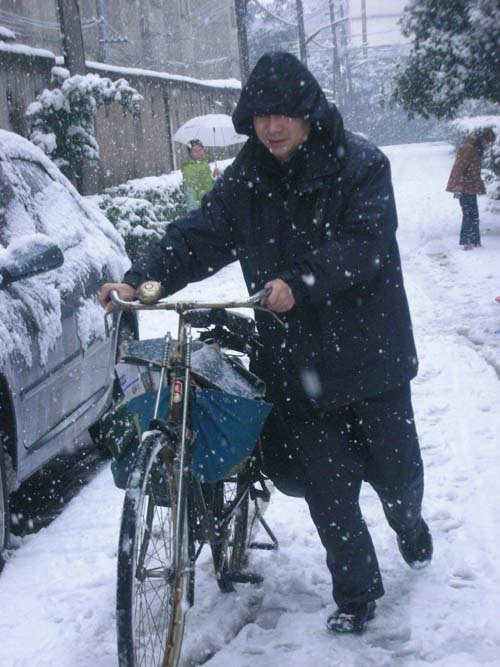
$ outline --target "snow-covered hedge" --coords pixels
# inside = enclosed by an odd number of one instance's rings
[[[92,74],[70,76],[70,72],[62,67],[52,67],[52,89],[45,89],[27,109],[26,114],[29,125],[29,139],[46,153],[66,175],[74,178],[85,161],[96,161],[99,157],[99,147],[94,136],[94,117],[98,108],[116,102],[135,116],[139,115],[142,96],[123,79],[115,81]]]
[[[126,250],[131,260],[135,261],[147,244],[161,238],[168,224],[186,213],[186,206],[183,188],[182,172],[178,170],[160,176],[137,179],[106,189],[103,194],[86,198],[102,210],[125,240]],[[212,171],[216,165],[221,175],[234,158],[211,163]]]
[[[168,224],[186,212],[185,202],[182,187],[182,175],[179,170],[170,174],[154,177],[132,180],[120,185],[108,189],[101,195],[94,198],[97,202],[100,208],[124,238],[127,252],[133,262],[140,254],[141,250],[150,242],[161,238]]]
[[[16,37],[16,33],[9,29],[4,26],[0,25],[0,41],[15,41]]]
[[[488,128],[492,129],[496,134],[497,138],[495,143],[489,151],[484,156],[483,168],[485,173],[485,181],[489,197],[496,200],[500,200],[500,115],[490,115],[486,116],[476,116],[457,118],[449,123],[449,138],[451,142],[457,149],[471,133]]]

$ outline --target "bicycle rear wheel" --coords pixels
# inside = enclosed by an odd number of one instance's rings
[[[244,496],[236,511],[232,524],[229,545],[229,552],[228,556],[229,564],[229,568],[231,572],[240,572],[246,567],[248,556],[247,552],[248,542],[249,514],[249,493],[247,492]],[[236,493],[240,493],[246,487],[246,483],[238,477]]]
[[[177,531],[176,521],[178,476],[175,465],[164,466],[167,458],[173,459],[173,445],[165,434],[155,431],[142,441],[137,459],[129,480],[124,502],[118,553],[117,608],[117,630],[119,667],[177,667],[181,653],[187,597],[190,582],[188,550],[187,511],[184,512],[185,520],[181,529]],[[177,540],[181,540],[180,561],[174,571],[174,555]]]
[[[222,592],[230,592],[234,590],[233,581],[237,581],[237,575],[241,573],[246,564],[249,502],[248,484],[238,475],[235,479],[222,481],[215,485],[213,501],[213,515],[215,538],[212,548],[212,554],[217,581]]]

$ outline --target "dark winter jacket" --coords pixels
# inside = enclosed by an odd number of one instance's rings
[[[286,322],[285,330],[270,317],[257,312],[258,328],[266,350],[255,370],[267,381],[270,398],[290,414],[304,414],[312,409],[328,410],[385,391],[411,379],[417,373],[417,362],[396,237],[397,219],[388,160],[377,148],[361,138],[344,131],[341,118],[334,106],[331,110],[314,77],[291,54],[270,54],[259,61],[244,90],[233,118],[237,131],[250,133],[250,138],[234,162],[204,198],[201,209],[170,225],[163,239],[126,276],[124,280],[135,287],[146,278],[161,280],[170,295],[190,282],[203,279],[233,261],[240,260],[249,293],[259,290],[267,281],[280,276],[291,285],[297,304],[281,318]],[[286,164],[275,159],[254,135],[251,123],[255,109],[259,113],[282,113],[289,116],[308,115],[313,127],[309,139]],[[272,86],[266,87],[266,74],[277,79]]]
[[[459,149],[450,175],[446,190],[450,192],[457,192],[463,194],[476,195],[485,193],[485,188],[484,183],[481,177],[481,163],[483,151],[480,139],[472,134]]]

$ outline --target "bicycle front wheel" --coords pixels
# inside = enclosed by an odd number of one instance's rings
[[[184,511],[184,526],[176,527],[178,475],[173,460],[173,447],[167,436],[159,432],[153,432],[142,441],[139,453],[127,487],[123,508],[118,557],[117,598],[117,630],[119,667],[177,667],[181,652],[190,577],[189,573],[187,511]],[[180,547],[180,562],[174,564],[175,546]]]

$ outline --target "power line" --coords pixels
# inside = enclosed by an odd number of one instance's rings
[[[208,0],[201,5],[197,3],[196,9],[186,20],[190,22],[191,28],[178,37],[174,37],[163,30],[153,32],[148,35],[149,39],[160,38],[168,39],[170,47],[188,42],[198,44],[203,49],[214,47],[214,40],[203,34],[202,30],[215,20],[233,7],[233,0],[229,0],[221,5],[219,0]],[[22,39],[29,39],[30,43],[44,42],[61,47],[59,22],[39,19],[0,9],[0,22],[12,30]],[[144,62],[144,54],[138,52],[139,42],[130,38],[114,27],[109,20],[91,16],[81,21],[82,29],[87,33],[89,29],[93,30],[99,27],[99,21],[103,21],[110,36],[109,45],[115,56],[111,59],[130,66],[141,66]],[[161,54],[157,53],[156,59],[162,59]],[[128,39],[128,45],[123,43]],[[160,9],[159,4],[154,5]],[[230,58],[224,54],[224,58]]]
[[[37,19],[17,14],[13,12],[9,12],[0,9],[0,18],[2,21],[9,20],[13,22],[17,22],[19,24],[28,24],[34,27],[44,28],[52,30],[59,30],[59,25],[57,22],[47,21],[41,19]]]
[[[253,2],[271,17],[276,20],[286,25],[297,29],[298,25],[283,18],[273,13],[258,0],[253,0]]]

